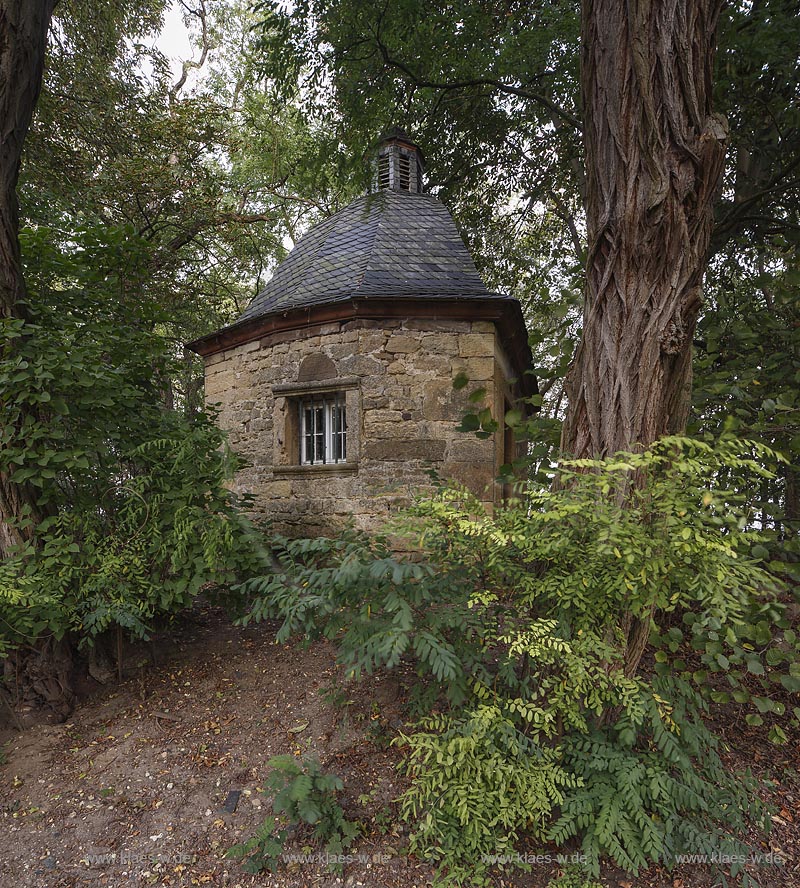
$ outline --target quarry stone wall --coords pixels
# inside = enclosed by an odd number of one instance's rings
[[[271,520],[274,531],[298,537],[332,533],[352,516],[359,528],[376,531],[393,512],[409,503],[413,492],[431,485],[430,470],[466,484],[490,509],[504,493],[495,480],[500,467],[509,457],[509,441],[501,429],[485,441],[455,429],[465,412],[476,409],[467,396],[477,389],[486,389],[482,402],[498,418],[513,399],[509,384],[509,365],[492,322],[445,320],[354,320],[327,323],[270,335],[206,358],[206,401],[219,409],[219,423],[228,433],[232,447],[248,462],[233,484],[235,491],[254,495],[256,513]],[[321,397],[336,391],[347,409],[347,463],[324,465],[300,465],[297,429],[293,427],[298,400],[316,392]],[[470,383],[459,392],[453,388],[453,378],[463,371]]]

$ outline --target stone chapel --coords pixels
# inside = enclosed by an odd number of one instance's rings
[[[219,420],[233,447],[248,463],[235,479],[234,490],[254,494],[256,511],[273,522],[274,531],[294,536],[330,533],[352,516],[359,528],[377,529],[392,510],[407,504],[413,491],[431,484],[431,470],[467,485],[489,509],[504,497],[503,485],[496,480],[500,467],[515,457],[520,446],[503,426],[485,440],[456,429],[465,413],[476,410],[467,395],[477,389],[486,390],[480,407],[488,407],[496,418],[537,391],[520,302],[487,290],[446,207],[423,189],[424,160],[420,150],[402,131],[393,131],[377,148],[373,189],[309,231],[276,269],[270,281],[235,323],[188,344],[205,359],[205,399],[219,409]],[[463,372],[470,384],[457,392],[452,381]]]

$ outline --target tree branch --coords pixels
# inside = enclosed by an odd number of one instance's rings
[[[489,86],[496,90],[505,94],[527,99],[537,102],[559,118],[572,126],[577,132],[582,132],[582,123],[578,118],[561,107],[544,95],[491,78],[479,78],[450,82],[439,82],[425,79],[418,76],[406,65],[390,55],[388,49],[376,35],[376,42],[386,65],[396,68],[401,71],[419,87],[428,88],[445,91],[450,91],[480,86]]]
[[[199,69],[204,65],[210,48],[210,44],[207,26],[207,14],[205,0],[199,0],[199,7],[195,9],[190,8],[185,1],[181,0],[181,5],[186,12],[186,16],[194,16],[199,19],[201,27],[201,45],[202,49],[199,61],[189,60],[182,61],[182,70],[180,78],[169,91],[170,104],[175,102],[179,93],[186,83],[190,70]]]
[[[781,220],[761,215],[752,215],[748,212],[763,198],[778,192],[786,193],[795,188],[800,187],[800,179],[785,181],[786,176],[800,166],[800,156],[787,166],[782,169],[769,181],[765,187],[743,200],[730,204],[730,210],[715,224],[712,236],[711,256],[719,251],[732,236],[740,231],[746,221],[767,220],[786,228],[796,229],[797,226],[787,220]]]
[[[576,225],[574,216],[560,198],[555,192],[551,192],[551,198],[553,201],[555,209],[555,215],[567,225],[575,252],[578,258],[583,254],[585,246],[581,239]]]

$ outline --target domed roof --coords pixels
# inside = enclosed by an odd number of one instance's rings
[[[386,297],[461,299],[494,297],[505,301],[509,298],[489,292],[478,274],[473,261],[447,209],[432,195],[410,191],[382,190],[357,199],[333,216],[317,225],[301,238],[285,260],[279,264],[268,284],[254,299],[237,323],[295,309],[344,301],[354,298]]]

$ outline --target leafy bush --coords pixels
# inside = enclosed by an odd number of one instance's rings
[[[257,873],[267,869],[275,873],[288,835],[288,829],[278,827],[279,821],[294,825],[313,826],[312,838],[321,843],[329,854],[337,856],[342,854],[360,832],[358,824],[347,820],[341,807],[336,800],[336,795],[343,787],[341,779],[332,773],[325,773],[316,759],[298,759],[290,755],[274,756],[267,764],[273,769],[267,780],[267,786],[276,793],[273,802],[273,810],[278,817],[268,817],[254,837],[228,850],[226,857],[246,858],[243,867],[247,872]]]
[[[38,291],[30,322],[2,319],[4,348],[0,352],[0,387],[4,420],[0,435],[0,470],[35,493],[39,517],[30,510],[16,522],[29,540],[0,565],[0,654],[47,634],[89,642],[112,625],[145,638],[155,615],[171,615],[185,607],[204,586],[227,584],[262,565],[255,535],[225,484],[238,465],[208,414],[181,414],[164,406],[163,387],[174,369],[169,345],[159,328],[165,321],[164,312],[132,298],[143,253],[128,232],[110,229],[74,235],[79,244],[57,249],[42,230],[27,234],[38,265],[29,271],[30,286]]]
[[[749,848],[734,836],[744,836],[749,819],[765,831],[771,825],[765,810],[755,796],[756,782],[747,775],[731,775],[717,756],[718,739],[707,729],[693,703],[694,694],[686,683],[654,681],[651,692],[643,694],[644,720],[636,726],[625,716],[614,726],[572,733],[564,737],[562,766],[575,780],[546,836],[559,846],[576,836],[590,873],[598,876],[600,856],[608,856],[627,871],[637,872],[653,863],[673,864],[677,855],[690,852],[711,857],[714,853],[733,859],[746,856]],[[734,876],[740,867],[732,865]]]
[[[552,879],[548,883],[547,888],[605,888],[604,884],[592,879],[588,878],[584,870],[580,867],[576,865],[572,865],[565,868],[562,874]]]
[[[446,864],[452,878],[474,877],[481,855],[512,853],[522,832],[541,839],[545,838],[552,810],[564,802],[566,789],[576,786],[576,779],[560,765],[561,750],[541,746],[526,736],[494,707],[480,707],[465,716],[426,718],[417,726],[421,729],[408,736],[401,734],[396,742],[411,749],[402,767],[414,780],[403,799],[402,811],[404,818],[416,823],[410,845],[411,850]]]
[[[435,858],[456,882],[479,875],[484,861],[524,840],[578,841],[595,876],[603,854],[634,873],[655,860],[669,865],[676,854],[735,848],[745,832],[744,810],[764,828],[769,824],[748,779],[726,773],[715,751],[716,740],[702,721],[711,691],[674,653],[682,637],[675,624],[688,625],[700,654],[724,668],[716,642],[739,651],[744,665],[757,662],[748,638],[759,631],[762,647],[779,648],[782,655],[758,656],[765,678],[789,686],[799,663],[792,633],[770,629],[770,615],[781,615],[780,586],[761,560],[764,535],[750,527],[733,482],[744,473],[765,471],[747,455],[749,447],[762,462],[771,456],[763,447],[728,439],[712,444],[671,437],[640,453],[563,463],[554,488],[521,490],[518,500],[488,516],[466,491],[448,488],[416,505],[404,527],[413,555],[391,554],[385,546],[352,533],[337,541],[281,542],[281,571],[247,584],[253,618],[276,615],[284,620],[280,636],[316,630],[337,641],[341,659],[358,672],[407,658],[457,706],[399,739],[410,750],[405,767],[414,780],[402,808],[415,821],[414,850]],[[629,656],[635,621],[654,631],[656,673],[649,678],[638,670],[639,656]]]
[[[277,818],[273,816],[267,816],[253,837],[242,843],[232,846],[225,854],[226,858],[242,859],[242,870],[254,874],[260,873],[266,870],[273,872],[277,871],[288,835],[288,830],[284,828],[279,828]]]
[[[422,563],[393,554],[386,538],[374,537],[351,529],[337,539],[291,540],[280,537],[272,541],[279,568],[273,573],[246,581],[238,590],[251,604],[239,624],[277,618],[283,621],[277,635],[279,642],[296,635],[310,641],[321,636],[338,641],[339,659],[355,678],[381,667],[394,668],[404,656],[413,658],[421,675],[431,675],[454,703],[463,702],[469,693],[469,672],[480,665],[483,653],[484,626],[480,613],[469,608],[470,593],[478,576],[475,566],[466,561],[444,564]]]
[[[118,480],[95,509],[60,511],[44,520],[37,528],[38,548],[30,543],[0,565],[0,615],[3,627],[0,645],[13,646],[48,632],[60,637],[68,632],[88,643],[112,626],[119,626],[134,637],[147,638],[154,615],[172,615],[185,608],[204,587],[228,585],[257,564],[258,540],[222,485],[233,468],[232,457],[219,449],[223,439],[208,419],[201,416],[166,438],[149,441],[131,451],[128,464],[135,467],[126,479]]]
[[[680,626],[672,626],[666,631],[654,634],[653,643],[656,647],[654,672],[663,677],[675,674],[694,684],[696,693],[718,704],[737,703],[747,707],[746,724],[757,726],[764,724],[765,717],[772,720],[767,733],[770,741],[779,745],[787,742],[788,736],[779,720],[795,730],[800,722],[800,707],[795,706],[787,719],[785,704],[774,695],[782,690],[792,693],[800,692],[800,647],[797,634],[791,627],[785,607],[773,601],[752,601],[745,610],[740,621],[733,627],[717,617],[704,618],[693,611],[683,612]],[[684,655],[687,650],[693,655],[691,660]],[[701,669],[693,668],[698,658]]]

